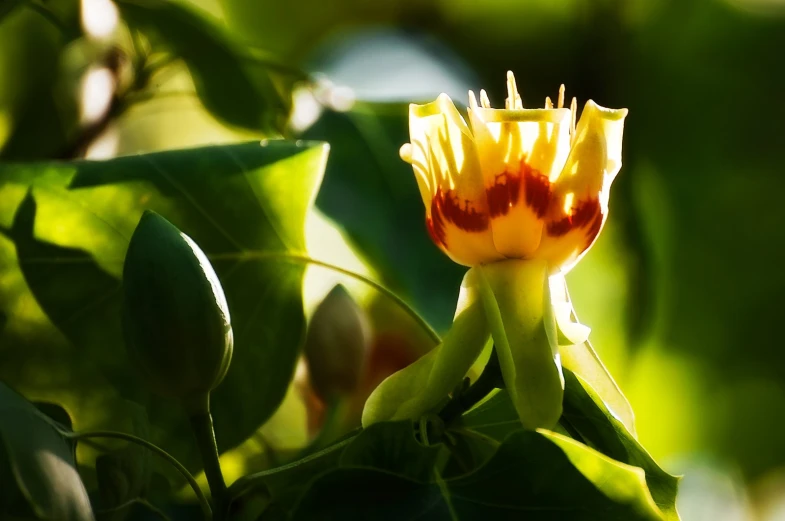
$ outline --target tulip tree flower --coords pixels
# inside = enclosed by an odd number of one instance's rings
[[[389,377],[369,397],[363,415],[364,426],[379,421],[419,417],[435,410],[462,380],[491,337],[495,345],[504,384],[525,428],[553,428],[561,414],[564,383],[561,350],[581,349],[564,357],[565,367],[602,387],[617,388],[586,342],[589,329],[577,323],[563,283],[563,274],[576,264],[596,240],[608,215],[609,188],[621,165],[622,131],[627,109],[606,109],[588,100],[576,125],[576,99],[565,109],[563,85],[560,90],[556,108],[547,97],[544,108],[524,109],[511,71],[507,80],[508,95],[504,109],[493,109],[485,92],[481,91],[479,105],[473,92],[469,92],[468,125],[445,93],[432,103],[410,106],[410,142],[401,147],[401,157],[412,165],[426,211],[426,225],[433,242],[456,263],[470,267],[463,281],[453,326],[439,346],[408,367]],[[596,364],[584,362],[592,356]]]

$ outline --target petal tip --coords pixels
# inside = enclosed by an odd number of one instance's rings
[[[597,110],[599,116],[604,119],[617,121],[622,120],[628,115],[628,109],[625,108],[615,109],[604,107],[598,104],[592,100],[588,100],[584,107],[584,112]]]
[[[399,150],[399,155],[402,160],[412,165],[413,159],[413,154],[412,147],[411,143],[404,143]]]

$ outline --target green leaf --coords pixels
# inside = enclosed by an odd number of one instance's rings
[[[374,424],[364,430],[344,449],[340,462],[341,467],[362,467],[385,471],[406,477],[415,481],[428,482],[433,480],[434,465],[445,449],[443,445],[426,446],[416,439],[413,421],[400,421],[398,422],[385,422]]]
[[[467,429],[454,427],[449,429],[445,435],[445,442],[449,447],[450,457],[440,474],[446,478],[463,476],[472,472],[483,465],[493,456],[500,446],[500,442],[481,433]]]
[[[665,472],[633,436],[627,430],[622,422],[610,413],[593,388],[572,372],[565,370],[566,387],[563,417],[575,431],[579,433],[585,443],[613,459],[641,468],[645,471],[648,487],[656,503],[669,521],[677,521],[679,517],[676,507],[676,500],[679,478]]]
[[[72,68],[74,60],[65,58],[67,51],[81,34],[79,12],[80,2],[74,1],[50,3],[27,1],[1,0],[0,5],[0,76],[3,80],[0,85],[0,154],[5,159],[28,160],[55,156],[61,154],[79,127],[79,110],[76,92],[77,84],[69,74],[77,72]]]
[[[67,430],[73,430],[73,423],[71,418],[67,411],[63,407],[58,404],[49,402],[33,402],[33,405],[41,412]]]
[[[0,164],[0,192],[5,194],[0,216],[0,274],[4,285],[0,307],[9,319],[0,339],[0,376],[31,396],[64,404],[80,428],[122,428],[128,414],[125,398],[146,405],[155,440],[193,470],[201,467],[186,418],[174,402],[153,398],[127,359],[120,324],[120,273],[129,238],[145,208],[158,212],[195,240],[208,255],[223,286],[232,315],[235,338],[234,360],[225,379],[212,395],[212,409],[220,451],[245,441],[275,410],[285,394],[304,335],[302,296],[303,263],[287,261],[287,255],[305,255],[304,223],[323,174],[327,150],[326,144],[267,142],[174,151],[95,162]]]
[[[675,521],[679,519],[675,504],[678,486],[678,479],[664,471],[632,435],[626,429],[623,423],[610,413],[594,390],[585,382],[565,368],[565,391],[562,422],[582,442],[609,457],[625,464],[643,469],[647,485],[655,502],[668,521]],[[500,391],[479,406],[464,415],[461,420],[462,427],[484,434],[499,441],[520,429],[520,423],[506,391]]]
[[[439,480],[435,483],[421,483],[393,473],[361,468],[342,468],[318,477],[300,501],[292,516],[294,520],[306,519],[340,520],[364,519],[387,520],[422,519],[436,520],[515,519],[624,521],[661,519],[655,509],[630,498],[645,497],[646,489],[623,467],[576,443],[575,454],[567,455],[553,435],[530,431],[520,431],[511,435],[488,462],[474,473],[457,479]],[[594,483],[575,467],[572,460],[579,460],[586,473],[594,479],[614,473],[618,483]]]
[[[551,432],[539,431],[545,436],[561,448],[575,467],[603,493],[609,498],[617,503],[628,505],[644,517],[654,519],[664,519],[662,513],[654,501],[648,489],[644,471],[640,468],[624,464],[614,460],[566,436]]]
[[[185,61],[192,76],[197,93],[206,108],[218,118],[231,125],[262,131],[280,130],[289,112],[290,102],[279,94],[267,70],[251,64],[247,57],[243,57],[239,47],[225,34],[201,15],[176,2],[156,0],[119,0],[117,4],[125,21],[133,29],[140,30],[152,40],[154,49],[162,49]]]
[[[255,495],[263,491],[272,498],[273,504],[269,507],[275,512],[285,512],[292,508],[298,498],[307,488],[311,481],[323,473],[335,468],[339,465],[343,451],[353,438],[347,438],[324,449],[292,463],[266,471],[244,476],[233,483],[229,490],[229,494],[233,500],[242,502],[245,497]]]
[[[21,520],[43,519],[69,521],[93,521],[93,515],[87,493],[77,472],[71,443],[56,430],[54,422],[38,410],[21,396],[0,382],[0,435],[0,517]]]
[[[444,519],[460,519],[450,516],[449,508],[436,485],[422,483],[393,474],[377,470],[358,468],[348,468],[337,470],[324,475],[316,480],[302,499],[291,517],[294,521],[318,519],[326,521],[337,520],[360,520],[391,521],[425,519],[437,521]]]
[[[461,419],[461,425],[475,432],[481,433],[501,443],[511,433],[522,429],[522,425],[511,400],[506,390],[500,390],[489,398],[463,415]]]

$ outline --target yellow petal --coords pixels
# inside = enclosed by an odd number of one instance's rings
[[[415,171],[427,189],[429,200],[424,196],[428,229],[435,243],[457,263],[469,266],[501,258],[494,246],[489,224],[488,207],[476,147],[471,132],[448,96],[443,94],[433,103],[410,106],[410,120],[411,156]],[[421,193],[427,191],[421,187]]]
[[[585,107],[573,137],[573,144],[565,165],[552,186],[552,193],[541,247],[537,255],[549,260],[552,270],[568,271],[591,246],[599,234],[607,216],[610,185],[621,167],[621,144],[624,119],[627,113],[626,109],[613,110],[600,107],[590,100]]]
[[[602,107],[590,100],[586,104],[572,139],[573,143],[565,165],[556,182],[556,189],[565,192],[574,192],[578,198],[599,193],[603,188],[607,189],[621,167],[621,150],[624,119],[627,114],[627,109],[610,109]]]
[[[542,219],[549,205],[550,195],[550,177],[560,170],[569,150],[569,133],[570,111],[566,109],[533,109],[499,110],[474,107],[469,112],[485,184],[495,247],[504,256],[514,258],[527,258],[532,256],[539,246],[542,233]]]
[[[411,143],[406,143],[399,149],[399,154],[402,160],[412,165],[415,175],[415,177],[421,196],[426,207],[430,204],[433,194],[430,179],[430,175],[427,170],[427,168],[419,154],[415,159],[414,148]]]

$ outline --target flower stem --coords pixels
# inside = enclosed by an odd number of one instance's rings
[[[497,354],[494,346],[489,359],[483,371],[479,377],[466,391],[457,393],[445,406],[439,414],[439,416],[447,426],[459,416],[479,402],[495,389],[503,387],[503,382]]]
[[[221,470],[211,414],[207,412],[191,415],[189,418],[194,435],[201,457],[206,478],[212,495],[214,506],[213,521],[223,521],[228,506],[227,501],[227,487]]]
[[[192,474],[175,458],[163,449],[148,441],[131,434],[113,431],[95,431],[73,432],[58,429],[61,435],[75,441],[92,438],[110,438],[123,440],[140,445],[146,448],[164,459],[174,467],[186,480],[193,490],[202,509],[205,521],[211,520],[213,515],[208,501]]]
[[[337,438],[340,432],[347,406],[345,399],[337,398],[332,400],[327,404],[326,415],[324,421],[318,434],[306,448],[300,453],[300,458],[302,458],[319,451],[326,447],[332,441]]]

